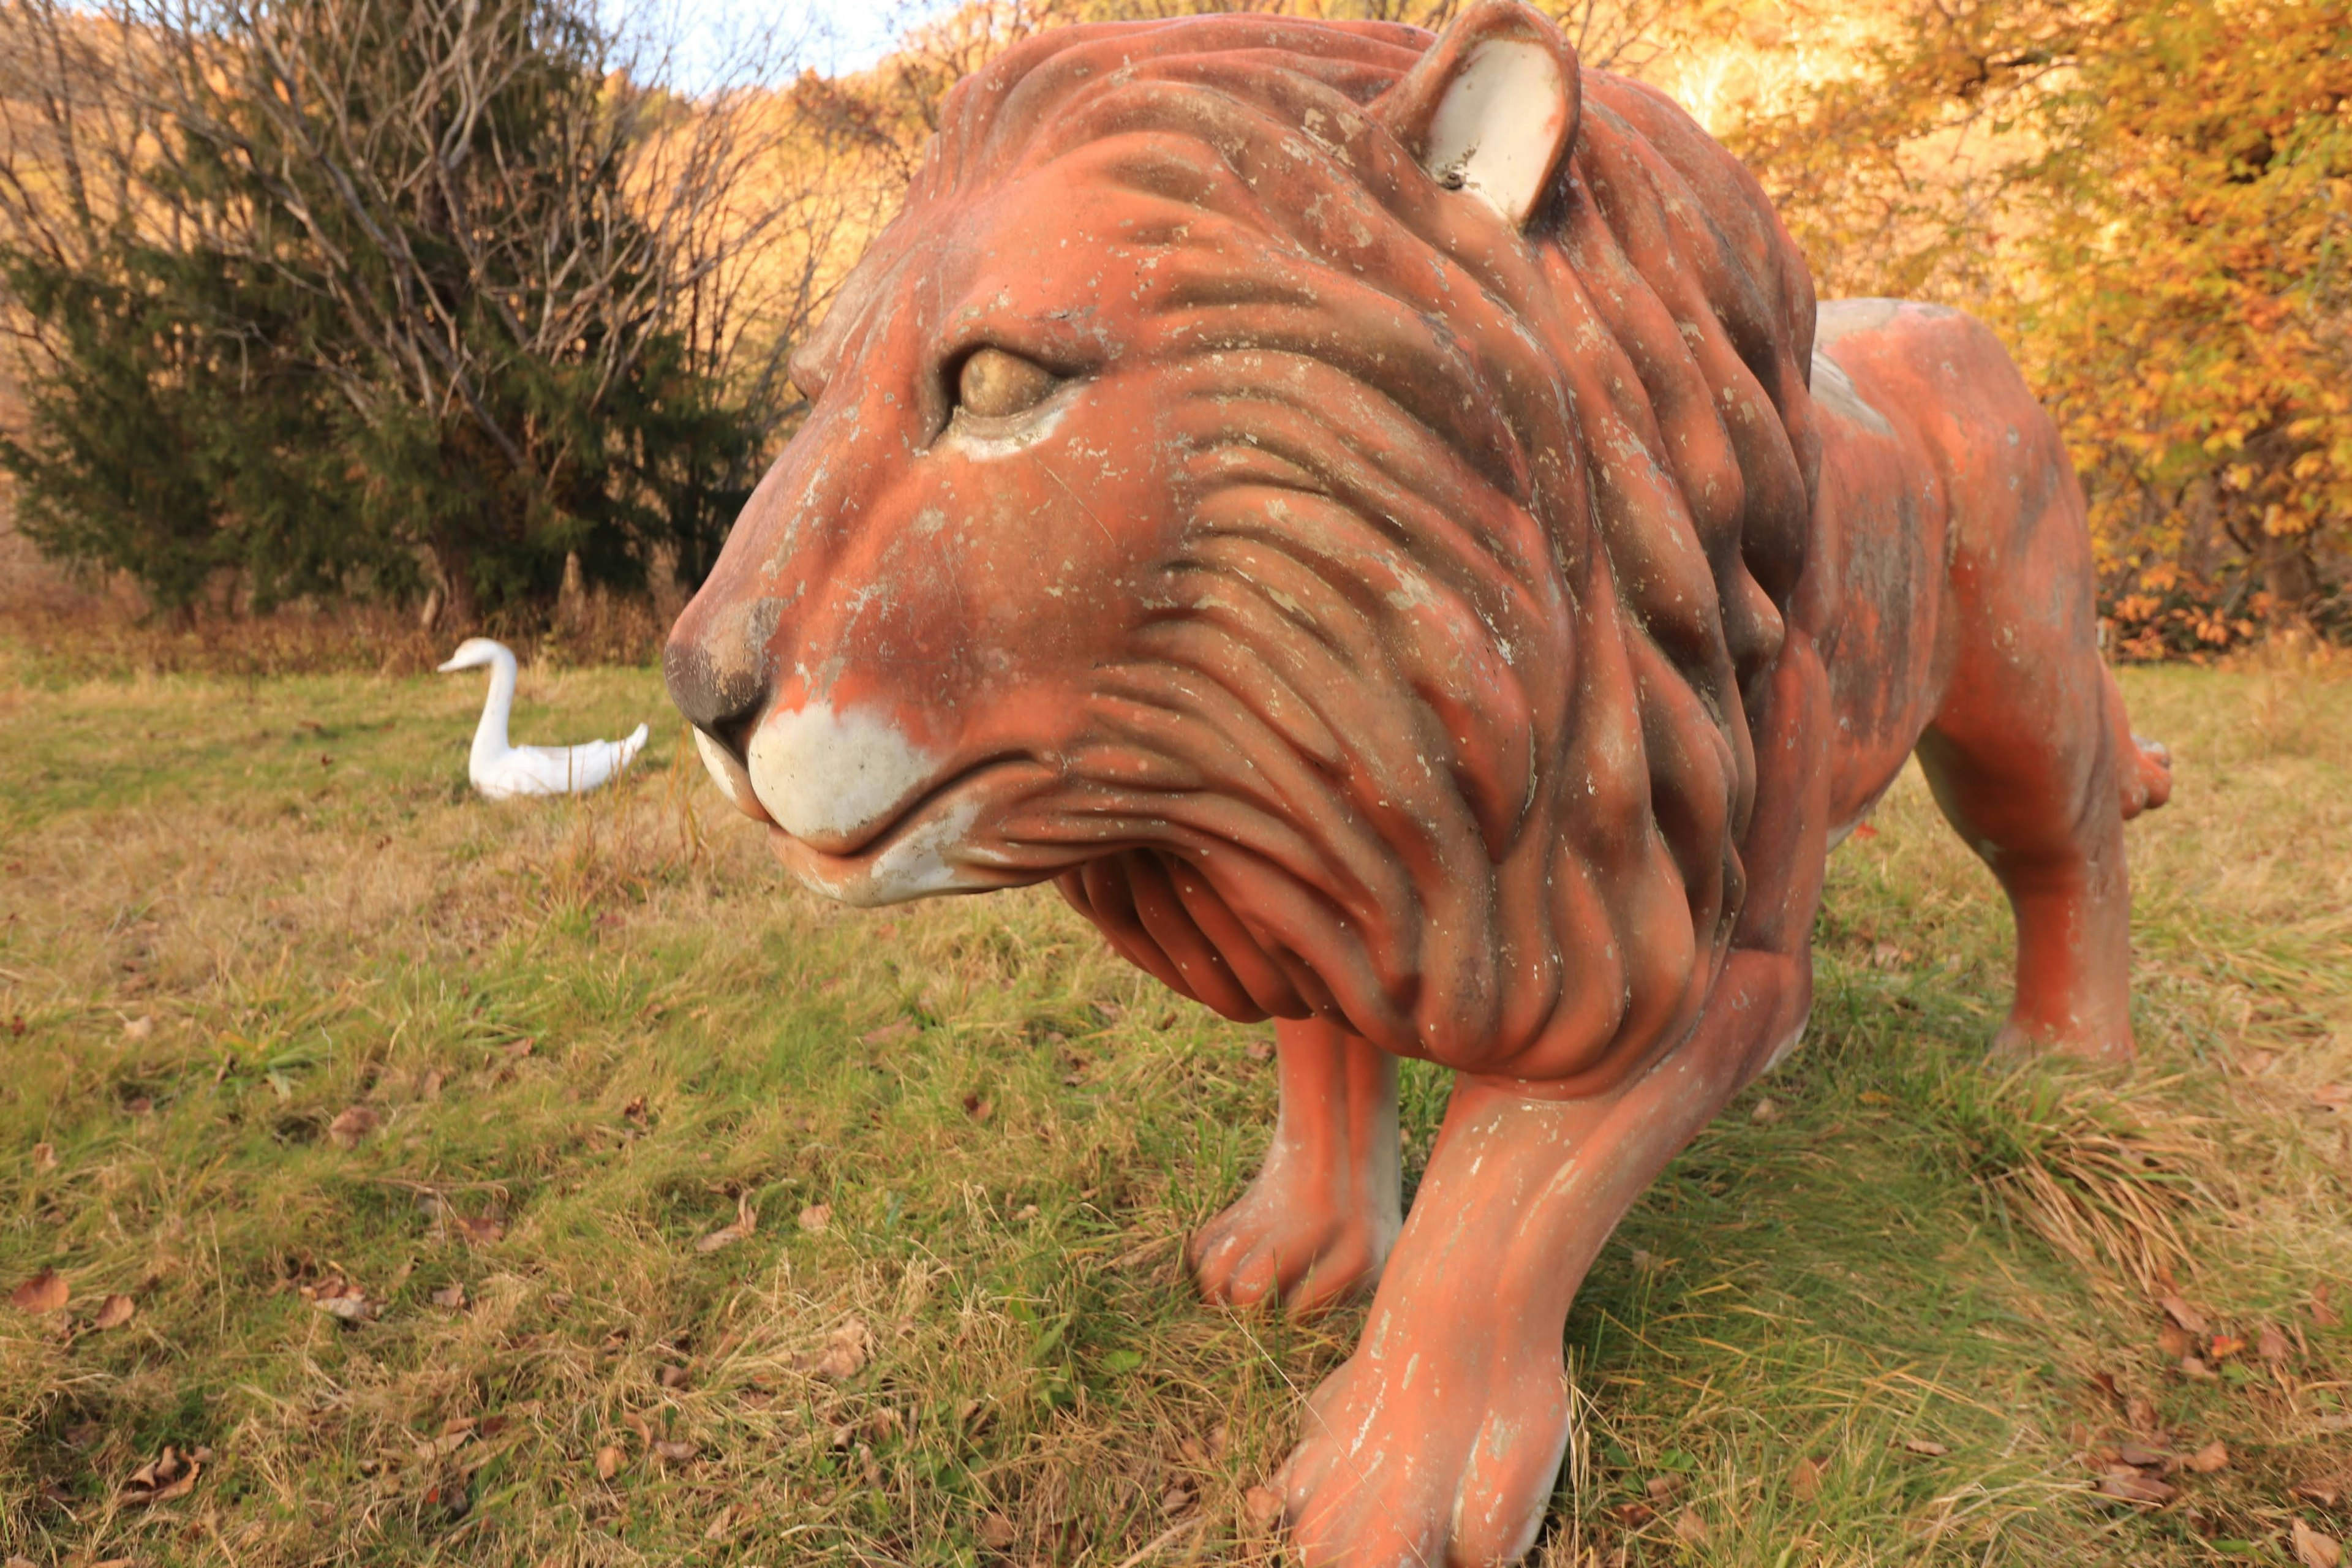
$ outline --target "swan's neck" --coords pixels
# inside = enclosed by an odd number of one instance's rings
[[[488,696],[472,743],[471,759],[478,763],[504,755],[509,749],[509,721],[518,679],[518,664],[510,652],[502,647],[498,650],[492,663]]]

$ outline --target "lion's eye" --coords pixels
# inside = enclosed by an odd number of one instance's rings
[[[965,411],[981,417],[1003,417],[1022,413],[1046,399],[1060,379],[1034,362],[994,347],[981,347],[964,361],[959,379],[959,403]]]

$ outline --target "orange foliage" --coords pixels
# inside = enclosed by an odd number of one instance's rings
[[[2344,0],[1982,0],[1917,6],[1848,73],[1735,128],[1733,142],[1764,177],[1831,291],[1924,293],[1978,311],[2004,332],[2038,393],[2060,418],[2088,492],[2119,650],[2128,658],[2190,654],[2235,643],[2278,616],[2311,620],[2341,636],[2352,624],[2345,589],[2352,524],[2352,7]]]

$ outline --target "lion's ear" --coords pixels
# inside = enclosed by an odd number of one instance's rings
[[[1440,184],[1475,195],[1514,226],[1524,226],[1537,208],[1576,134],[1580,104],[1579,63],[1571,47],[1550,22],[1517,0],[1479,0],[1446,28],[1413,68],[1378,101],[1373,111]]]

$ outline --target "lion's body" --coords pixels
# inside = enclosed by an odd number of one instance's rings
[[[1235,18],[1077,28],[1033,39],[960,88],[907,205],[794,367],[817,401],[672,639],[670,681],[722,784],[809,884],[859,903],[1053,879],[1123,952],[1177,989],[1238,1018],[1281,1017],[1283,1120],[1260,1182],[1193,1244],[1211,1296],[1313,1305],[1385,1276],[1367,1350],[1326,1385],[1286,1484],[1309,1554],[1346,1564],[1514,1555],[1557,1466],[1558,1400],[1512,1368],[1550,1357],[1575,1279],[1623,1205],[1720,1103],[1794,1042],[1811,999],[1808,943],[1826,855],[1917,750],[1947,808],[2011,889],[2025,949],[2015,1029],[2088,1052],[2128,1050],[2120,822],[2164,783],[2135,748],[2096,650],[2082,503],[2057,436],[1988,332],[1953,313],[1869,301],[1816,310],[1805,268],[1753,180],[1670,103],[1641,86],[1576,68],[1548,23],[1487,0],[1435,45],[1409,28]],[[1409,1226],[1395,1212],[1394,1056],[1459,1068],[1456,1103]],[[1437,1359],[1408,1394],[1385,1350],[1391,1329]]]

